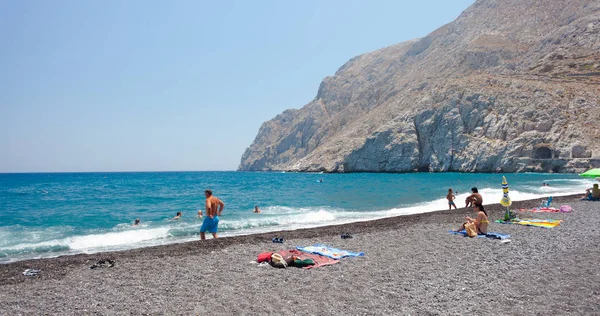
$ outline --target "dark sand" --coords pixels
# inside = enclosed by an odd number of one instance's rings
[[[468,238],[449,234],[447,230],[457,228],[465,215],[473,215],[472,210],[445,211],[336,226],[226,238],[118,252],[70,256],[0,265],[0,315],[119,315],[140,314],[163,315],[247,314],[316,315],[330,314],[367,315],[373,314],[400,315],[408,314],[535,315],[600,315],[600,202],[582,202],[573,197],[554,198],[554,207],[569,203],[575,211],[569,214],[521,213],[520,217],[564,219],[563,225],[550,229],[491,223],[490,231],[512,234],[510,243],[484,238]],[[322,243],[354,251],[365,251],[366,257],[343,259],[339,264],[312,270],[294,268],[278,269],[253,263],[258,253],[267,250],[290,249],[298,245],[309,245]],[[115,267],[92,270],[90,266],[103,257],[115,260]],[[503,211],[499,205],[487,206],[491,220],[501,218]],[[42,269],[41,275],[26,278],[21,272],[27,268]],[[513,203],[513,208],[539,205],[539,200]],[[275,236],[285,237],[285,244],[273,244],[270,239]],[[340,239],[342,232],[353,232],[354,239]]]

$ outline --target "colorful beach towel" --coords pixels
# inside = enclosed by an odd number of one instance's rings
[[[559,209],[550,207],[544,208],[524,209],[519,209],[519,212],[540,212],[559,213],[557,212],[567,213],[572,211],[572,208],[568,205],[564,205]]]
[[[546,208],[542,208],[524,209],[519,209],[519,212],[546,212],[555,213],[560,212],[560,209],[555,208],[551,208],[545,207]]]
[[[328,257],[334,259],[339,259],[347,257],[353,257],[364,256],[364,252],[351,252],[346,250],[342,250],[324,245],[317,244],[312,246],[302,247],[298,246],[297,249],[301,251],[320,255]]]
[[[531,226],[547,228],[552,228],[558,226],[559,226],[562,221],[563,220],[543,219],[519,219],[521,220],[508,221],[496,220],[497,223],[508,224],[517,224],[527,226]]]
[[[504,234],[492,232],[488,232],[487,234],[481,234],[476,237],[482,237],[496,239],[500,239],[502,240],[510,238],[510,235],[508,234]],[[457,231],[450,230],[449,232],[452,234],[467,236],[467,234],[465,230]]]
[[[315,268],[335,264],[339,262],[339,260],[337,260],[316,254],[309,253],[300,251],[295,249],[290,250],[283,250],[276,252],[285,257],[292,256],[295,260],[299,260],[303,261],[309,259],[311,259],[316,264],[303,267],[304,269],[308,269]]]

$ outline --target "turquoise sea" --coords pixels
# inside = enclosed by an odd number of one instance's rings
[[[484,198],[484,204],[497,203],[501,197],[501,174],[427,173],[393,174],[360,173],[354,174],[282,173],[268,172],[150,172],[146,173],[62,173],[0,174],[0,263],[4,263],[32,258],[52,257],[66,254],[87,253],[126,249],[196,240],[201,220],[197,218],[197,210],[204,207],[204,190],[209,187],[226,205],[220,224],[220,237],[327,225],[433,211],[447,208],[445,196],[449,187],[457,191],[458,206],[462,208],[464,199],[472,186],[478,187]],[[512,200],[521,200],[579,193],[591,186],[592,181],[567,174],[506,174]],[[171,220],[179,210],[184,214],[180,220]],[[141,226],[131,226],[136,217],[141,219]],[[259,215],[251,212],[256,204],[262,211]],[[541,187],[542,182],[550,183],[550,187]]]

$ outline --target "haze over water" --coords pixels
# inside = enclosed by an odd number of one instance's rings
[[[257,172],[156,172],[152,173],[66,173],[0,174],[0,262],[4,263],[31,258],[52,257],[65,254],[88,253],[126,249],[196,240],[201,220],[197,218],[197,210],[204,207],[204,189],[209,188],[227,204],[219,225],[220,236],[228,236],[336,224],[447,209],[445,196],[449,187],[457,191],[457,206],[463,207],[465,198],[472,186],[478,187],[484,198],[484,204],[498,203],[501,197],[501,174],[422,173],[404,174],[316,174]],[[579,193],[590,187],[593,181],[569,174],[506,174],[512,200],[521,200]],[[180,221],[171,219],[179,210],[184,214]],[[261,208],[261,214],[251,213],[255,204]],[[141,218],[141,226],[131,226],[135,218]],[[550,183],[550,187],[541,187],[542,182]]]

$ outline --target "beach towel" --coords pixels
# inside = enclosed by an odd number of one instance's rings
[[[496,220],[497,223],[508,224],[517,224],[526,226],[530,226],[546,228],[552,228],[558,226],[559,226],[562,221],[563,220],[543,219],[519,219],[521,220],[509,221]]]
[[[303,269],[308,269],[315,268],[335,264],[339,262],[339,260],[337,260],[316,254],[308,253],[304,252],[294,249],[290,250],[282,250],[277,252],[283,257],[287,257],[292,256],[296,262],[296,260],[301,261],[306,261],[308,258],[314,262],[314,265],[304,266]]]
[[[508,234],[504,234],[492,232],[488,232],[487,234],[480,234],[476,236],[478,237],[482,237],[496,239],[502,239],[502,240],[510,238],[510,235]],[[465,230],[457,231],[450,230],[449,232],[452,234],[467,236],[467,234]]]
[[[542,207],[544,208],[525,209],[519,209],[519,212],[548,212],[553,213],[560,212],[560,209],[553,208],[547,207]]]
[[[342,250],[324,245],[316,244],[316,245],[304,247],[299,247],[301,246],[295,247],[299,250],[305,252],[322,255],[334,259],[339,259],[347,257],[353,257],[364,256],[364,252],[351,252],[346,250]]]
[[[589,197],[585,197],[587,198],[583,198],[580,200],[587,201],[600,201],[600,199],[596,199]]]

